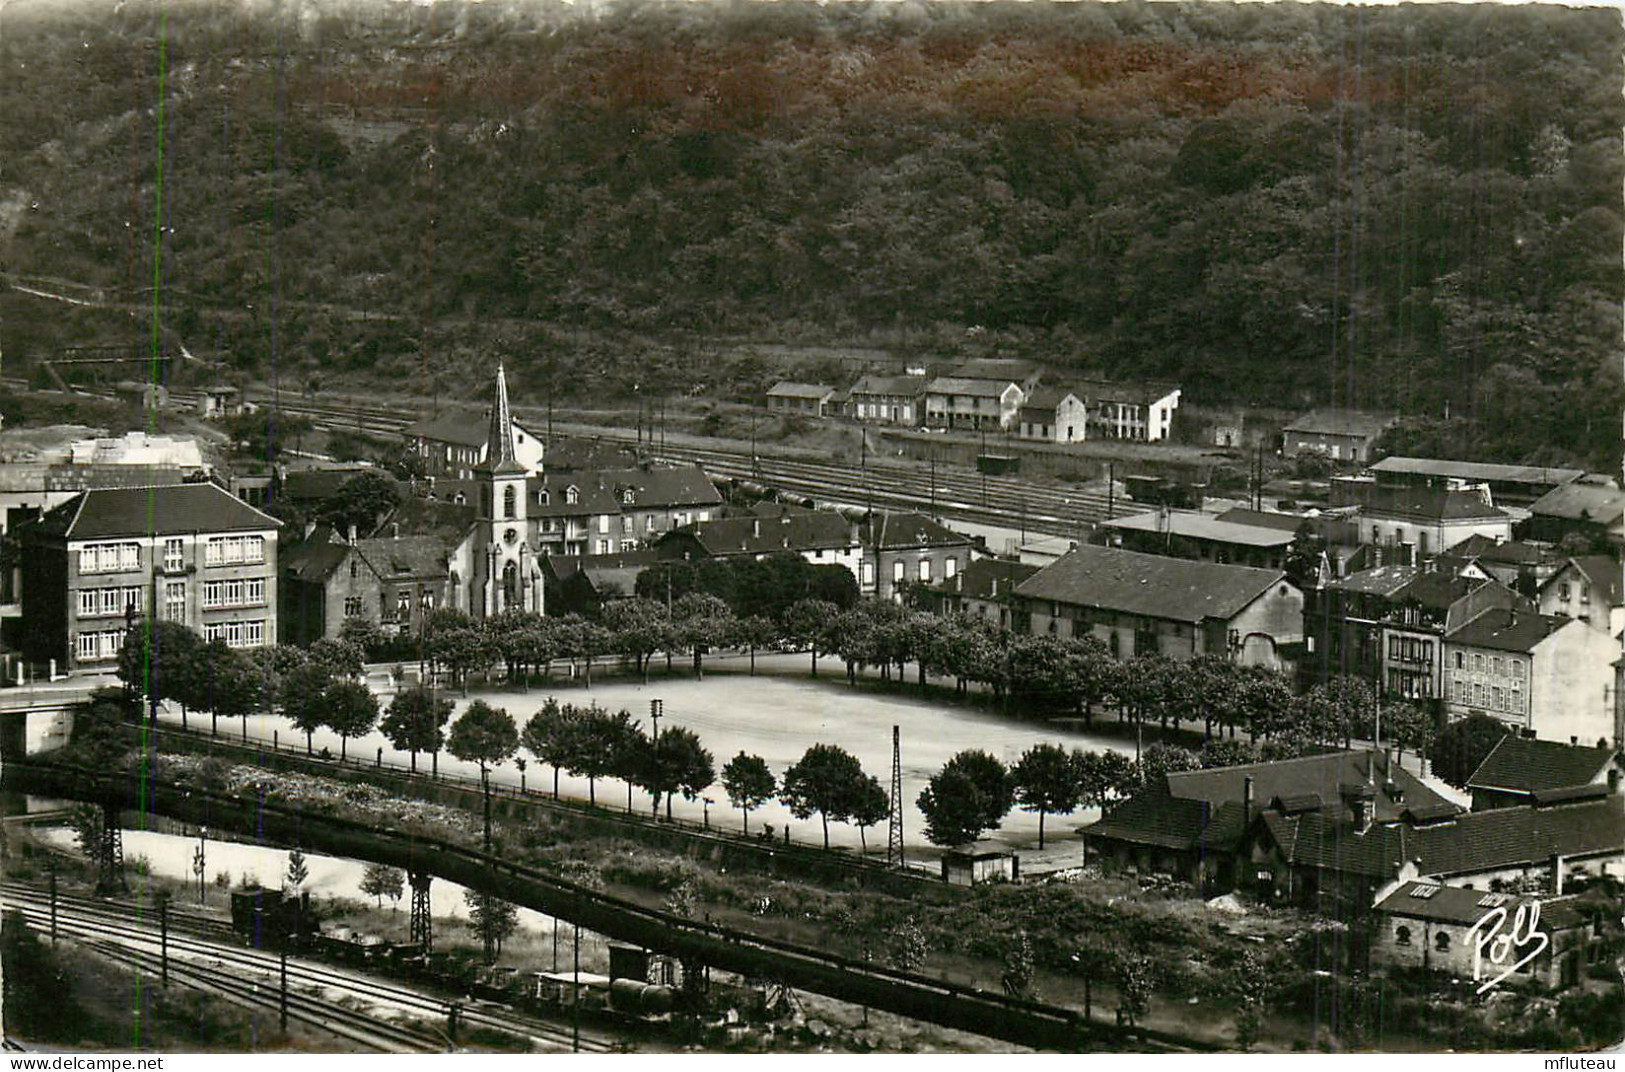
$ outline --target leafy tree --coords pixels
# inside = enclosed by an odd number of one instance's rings
[[[1201,763],[1198,755],[1185,748],[1160,742],[1156,742],[1146,747],[1138,765],[1140,782],[1152,786],[1160,785],[1165,774],[1200,769]]]
[[[926,820],[925,835],[934,844],[951,847],[973,841],[987,829],[985,822],[986,812],[979,787],[969,774],[962,770],[947,767],[932,777],[917,798],[917,805]]]
[[[1008,945],[1004,955],[1004,967],[1002,982],[1005,993],[1015,997],[1030,998],[1036,967],[1036,958],[1032,941],[1026,931],[1020,931]]]
[[[309,873],[304,854],[299,849],[295,848],[288,853],[284,875],[284,882],[285,888],[290,889],[297,894],[309,877]]]
[[[785,633],[792,643],[811,649],[811,675],[817,677],[817,665],[820,646],[824,644],[828,630],[840,613],[840,608],[832,602],[815,599],[802,599],[790,605],[783,614]]]
[[[131,743],[123,725],[126,709],[122,690],[104,688],[93,691],[87,701],[76,709],[72,724],[69,753],[72,758],[88,767],[101,770],[114,770],[123,765],[131,749]]]
[[[913,972],[921,966],[931,950],[926,936],[912,916],[891,929],[887,946],[887,959],[892,967],[902,972]]]
[[[1125,1025],[1134,1026],[1149,1010],[1153,981],[1153,966],[1149,958],[1141,954],[1132,952],[1120,952],[1116,959],[1115,972],[1119,1001],[1119,1017]]]
[[[773,798],[778,786],[774,775],[762,757],[741,752],[723,767],[721,774],[724,788],[732,805],[742,811],[742,830],[748,834],[748,813]]]
[[[636,667],[646,684],[648,680],[648,662],[651,654],[672,644],[674,628],[665,605],[651,599],[635,598],[614,601],[604,608],[602,618],[603,626],[613,635],[615,647],[634,657]]]
[[[866,829],[886,821],[890,815],[890,800],[885,790],[875,776],[867,776],[857,796],[852,809],[851,821],[860,832],[860,844],[863,855],[867,855]]]
[[[384,864],[370,862],[364,870],[359,890],[365,895],[374,896],[380,909],[382,900],[386,895],[396,902],[403,895],[405,875],[401,870]]]
[[[786,770],[780,790],[780,798],[797,818],[806,820],[816,811],[821,819],[825,849],[829,846],[828,825],[831,820],[841,822],[850,819],[863,791],[865,776],[858,760],[839,746],[816,744],[806,750],[802,758]]]
[[[377,623],[366,617],[351,617],[345,619],[340,627],[339,640],[361,652],[363,660],[372,660],[382,658],[390,646],[390,641]]]
[[[683,646],[691,649],[695,678],[702,678],[702,657],[706,651],[727,643],[733,632],[735,619],[727,604],[718,597],[692,592],[680,600],[673,606],[672,615],[674,631]]]
[[[203,641],[195,632],[176,622],[136,620],[133,624],[120,651],[117,666],[118,677],[133,695],[145,695],[152,701],[175,700],[185,704],[194,697]]]
[[[1286,553],[1283,567],[1290,581],[1301,589],[1317,588],[1322,556],[1327,550],[1327,541],[1317,534],[1310,522],[1305,520],[1297,529]]]
[[[1044,848],[1044,819],[1048,813],[1068,814],[1075,810],[1080,800],[1080,785],[1070,756],[1062,746],[1051,744],[1039,744],[1027,749],[1009,773],[1015,787],[1015,797],[1024,810],[1037,812],[1039,816],[1039,847]]]
[[[1072,755],[1072,762],[1080,791],[1080,803],[1104,808],[1110,797],[1131,792],[1138,784],[1136,768],[1131,760],[1121,753],[1111,751],[1093,752],[1075,750]]]
[[[329,666],[323,663],[311,662],[295,668],[284,676],[281,687],[281,702],[283,713],[300,732],[305,732],[307,739],[307,754],[313,753],[313,733],[325,725],[327,713],[325,703],[327,690],[335,681]]]
[[[951,757],[943,769],[965,772],[977,789],[981,808],[982,828],[995,830],[1015,804],[1015,787],[1007,767],[992,754],[978,750],[964,750]]]
[[[321,638],[311,644],[306,651],[306,662],[323,666],[331,677],[347,679],[359,677],[364,671],[363,651],[354,643],[340,639]]]
[[[379,709],[377,699],[365,685],[354,681],[334,681],[327,686],[322,695],[322,703],[325,709],[324,724],[341,737],[341,759],[347,758],[347,739],[352,736],[361,736],[371,731],[378,723]]]
[[[383,517],[398,506],[401,500],[395,481],[381,472],[370,471],[359,474],[344,482],[335,493],[320,503],[314,511],[315,519],[341,532],[347,531],[353,525],[362,533],[370,532]]]
[[[416,754],[424,751],[436,756],[445,743],[445,728],[454,710],[454,704],[450,699],[438,696],[430,689],[420,684],[397,692],[379,727],[395,749],[409,751],[411,771],[416,772]]]
[[[780,639],[780,630],[776,623],[770,618],[763,616],[751,616],[735,619],[729,643],[736,647],[748,649],[749,655],[750,674],[755,675],[757,653],[759,649],[772,648]]]
[[[231,648],[221,639],[204,644],[198,654],[201,666],[201,705],[211,713],[212,731],[218,733],[218,718],[245,718],[258,706],[259,684],[254,664],[241,652]]]
[[[1510,732],[1506,724],[1486,714],[1474,713],[1464,718],[1446,725],[1433,741],[1429,755],[1435,775],[1458,789],[1464,789],[1472,775],[1498,743]]]
[[[521,732],[520,743],[537,761],[552,766],[554,774],[553,785],[553,797],[558,799],[559,768],[570,766],[575,738],[573,720],[576,712],[573,707],[562,706],[552,697],[528,721]]]
[[[1242,765],[1256,762],[1258,758],[1257,748],[1243,741],[1214,739],[1205,743],[1199,755],[1200,767],[1204,769]]]
[[[1236,965],[1234,987],[1237,999],[1235,1023],[1236,1042],[1242,1052],[1249,1052],[1262,1033],[1263,1022],[1271,990],[1269,974],[1250,950],[1244,950]]]
[[[638,781],[651,796],[657,809],[661,798],[666,800],[667,818],[671,818],[671,796],[679,791],[687,800],[695,800],[715,779],[715,769],[712,754],[703,747],[698,737],[689,729],[678,727],[664,728],[654,740],[647,740],[642,752]]]
[[[634,782],[633,770],[635,762],[628,762],[628,747],[631,736],[639,735],[628,712],[611,713],[595,705],[585,709],[576,709],[568,724],[570,728],[567,768],[573,776],[588,778],[590,802],[595,803],[595,787],[597,779],[621,775]]]
[[[478,764],[482,781],[487,779],[489,768],[500,765],[513,757],[519,745],[518,732],[513,719],[505,709],[495,707],[478,698],[470,704],[451,726],[446,743],[447,750],[457,759]]]
[[[518,928],[517,911],[512,904],[494,897],[471,890],[465,890],[464,899],[469,915],[468,928],[473,934],[489,944],[491,956],[487,963],[494,963],[494,958],[501,955],[504,943]]]

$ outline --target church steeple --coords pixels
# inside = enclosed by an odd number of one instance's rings
[[[496,378],[494,399],[491,409],[486,453],[479,470],[496,475],[525,474],[525,467],[517,460],[504,366],[499,362]]]

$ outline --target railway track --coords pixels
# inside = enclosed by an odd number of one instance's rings
[[[1100,491],[1056,489],[1009,477],[987,476],[946,469],[933,475],[912,468],[881,463],[856,466],[711,448],[667,445],[656,452],[661,459],[701,465],[711,476],[757,481],[784,491],[839,505],[919,509],[941,516],[1004,527],[1018,526],[1030,532],[1076,538],[1087,528],[1116,513],[1111,497]],[[284,397],[279,405],[288,412],[308,416],[316,426],[329,430],[356,430],[387,435],[399,435],[413,420],[398,410],[371,406],[340,406]],[[633,445],[639,441],[633,433],[605,430],[592,433],[597,439]],[[255,395],[256,402],[270,397]]]
[[[388,1006],[422,1020],[446,1020],[451,1002],[385,982],[292,959],[288,960],[289,1015],[385,1052],[441,1052],[448,1048],[448,1040],[307,994],[295,994],[292,986],[317,987]],[[170,973],[177,978],[198,977],[205,987],[254,1005],[277,1006],[278,956],[237,946],[238,935],[218,920],[170,911]],[[160,941],[158,924],[150,905],[134,924],[129,913],[144,908],[136,901],[101,902],[58,894],[58,929],[71,937],[100,943],[98,949],[153,974],[160,968],[153,950]],[[491,1028],[531,1039],[534,1047],[558,1053],[572,1048],[572,1031],[554,1024],[486,1009],[461,1006],[458,1015],[464,1026]],[[21,908],[31,927],[49,931],[49,895],[32,887],[10,883],[0,886],[0,906]],[[614,1040],[594,1033],[580,1035],[580,1049],[589,1052],[610,1052]],[[210,941],[175,934],[189,926],[196,933],[208,933]],[[245,995],[241,981],[245,973],[269,983],[253,982]],[[219,968],[198,965],[195,957],[213,961]],[[268,999],[262,985],[271,987]]]

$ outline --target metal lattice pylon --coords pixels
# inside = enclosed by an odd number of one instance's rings
[[[888,866],[899,867],[904,866],[902,781],[900,759],[900,726],[893,725],[893,748],[889,814],[888,819],[888,839],[887,860]]]
[[[127,887],[124,874],[122,843],[122,827],[118,808],[110,804],[103,806],[100,828],[97,833],[96,856],[98,878],[97,892],[107,894],[125,891]]]
[[[426,873],[413,872],[410,877],[410,882],[412,893],[409,936],[412,944],[417,946],[423,955],[432,952],[432,919],[430,909],[430,888],[431,876]]]

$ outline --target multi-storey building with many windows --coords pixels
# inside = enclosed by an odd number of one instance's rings
[[[221,639],[235,647],[257,647],[275,641],[276,520],[210,483],[86,491],[20,529],[26,656],[35,661],[55,660],[60,669],[97,669],[109,666],[120,650],[128,621],[151,616],[184,624],[209,639]]]

